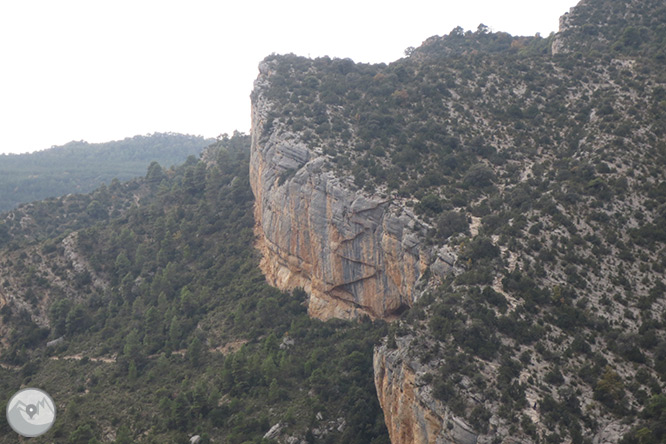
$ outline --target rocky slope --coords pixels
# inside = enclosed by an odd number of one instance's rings
[[[425,443],[476,444],[478,437],[476,432],[461,418],[452,413],[444,404],[433,397],[431,387],[421,381],[428,369],[412,360],[407,354],[408,344],[414,337],[408,337],[400,341],[401,346],[393,351],[384,345],[375,349],[374,358],[375,384],[380,404],[384,412],[391,442],[395,443],[416,444]]]
[[[666,435],[655,423],[666,379],[665,300],[663,274],[666,265],[665,86],[662,51],[665,31],[662,2],[584,1],[562,19],[562,32],[548,38],[517,38],[480,27],[475,33],[456,28],[448,36],[432,38],[391,65],[364,65],[342,60],[271,56],[262,63],[253,98],[252,184],[255,197],[256,232],[267,280],[281,288],[303,287],[310,294],[310,313],[321,318],[369,316],[397,320],[387,340],[375,350],[375,384],[393,442],[620,442],[638,442],[637,436],[651,436],[657,442]]]
[[[594,51],[605,52],[621,50],[632,55],[648,55],[663,60],[666,55],[663,48],[664,30],[664,21],[666,17],[666,5],[658,0],[637,0],[622,2],[610,0],[584,0],[560,18],[560,28],[553,42],[552,49],[553,54],[571,53],[579,51]]]

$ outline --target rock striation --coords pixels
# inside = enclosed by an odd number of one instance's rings
[[[397,349],[390,349],[385,345],[375,348],[373,360],[375,384],[380,404],[383,410],[386,423],[392,443],[409,444],[477,444],[477,436],[470,426],[463,420],[455,416],[444,406],[432,397],[432,386],[419,382],[419,377],[425,370],[420,368],[418,363],[408,358],[406,342],[410,342],[411,338],[398,340]]]
[[[253,98],[250,179],[255,199],[257,246],[262,255],[261,267],[270,284],[285,290],[302,287],[309,295],[309,313],[319,319],[339,318],[353,319],[365,314],[373,318],[391,319],[412,305],[418,296],[417,285],[431,263],[437,263],[437,270],[444,273],[453,263],[452,255],[443,254],[441,259],[436,251],[422,242],[426,227],[408,210],[388,199],[355,190],[352,185],[326,168],[327,155],[301,141],[299,134],[287,130],[282,124],[272,123],[269,117],[271,104],[265,93],[270,86],[273,61],[260,64],[260,74],[255,83]]]

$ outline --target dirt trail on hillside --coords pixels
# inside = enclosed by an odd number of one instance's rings
[[[84,356],[80,354],[73,354],[75,355],[59,356],[53,356],[49,358],[52,360],[81,360],[87,357],[90,361],[95,362],[113,363],[116,362],[117,356],[115,355],[108,357],[90,357]]]
[[[79,361],[87,357],[92,362],[114,363],[117,362],[117,355],[115,355],[104,357],[89,357],[79,353],[71,355],[63,356],[51,356],[50,360],[74,360]],[[213,348],[209,348],[208,351],[214,353],[220,353],[224,355],[238,351],[244,345],[249,341],[243,339],[239,340],[231,341],[221,346]],[[171,354],[180,356],[182,357],[186,355],[187,351],[185,348],[180,350],[172,351]],[[4,368],[16,370],[20,369],[20,367],[10,366],[9,365],[0,363],[0,366]],[[157,359],[161,354],[155,354],[147,356],[148,359]]]

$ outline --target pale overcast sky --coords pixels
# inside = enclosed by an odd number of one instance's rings
[[[250,94],[258,63],[270,53],[293,53],[305,56],[349,57],[358,62],[390,62],[402,57],[405,47],[418,46],[429,36],[448,34],[456,25],[472,31],[482,22],[493,30],[519,35],[549,34],[558,30],[558,18],[578,2],[574,0],[431,0],[389,1],[339,0],[327,2],[312,0],[259,0],[239,2],[204,0],[121,0],[107,1],[79,0],[28,0],[0,2],[0,153],[36,151],[75,140],[101,142],[155,132],[176,132],[213,137],[236,130],[248,132],[250,124]]]

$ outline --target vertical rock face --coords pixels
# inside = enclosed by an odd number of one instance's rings
[[[272,105],[264,93],[270,86],[271,64],[262,63],[253,95],[252,150],[251,154],[250,179],[255,198],[255,215],[258,247],[262,254],[261,267],[270,283],[282,289],[304,288],[310,296],[309,311],[312,316],[325,320],[332,317],[350,319],[366,314],[374,318],[391,318],[413,304],[417,295],[416,284],[432,261],[433,252],[422,244],[419,236],[424,230],[411,212],[385,199],[353,190],[344,178],[339,178],[325,168],[326,156],[307,146],[296,133],[291,132],[280,123],[271,124],[267,117]]]
[[[432,397],[430,385],[418,383],[418,368],[414,369],[418,364],[406,358],[406,348],[399,343],[398,348],[393,350],[383,346],[375,348],[373,360],[375,383],[380,404],[383,410],[390,437],[392,443],[409,444],[477,444],[477,434],[462,420],[453,415],[440,403]]]

